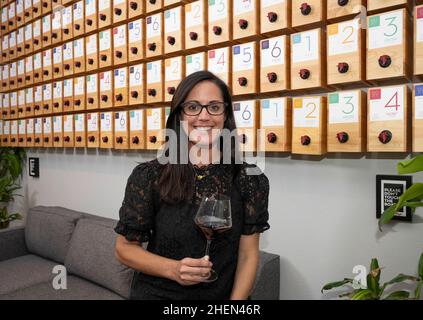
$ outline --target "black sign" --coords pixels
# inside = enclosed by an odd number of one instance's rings
[[[39,158],[29,158],[29,176],[35,177],[39,177]]]
[[[412,184],[412,176],[402,176],[380,175],[376,175],[376,191],[377,211],[376,215],[378,219],[381,217],[382,213],[394,204],[397,203],[400,197]],[[412,221],[412,217],[411,208],[407,207],[401,207],[392,220]]]

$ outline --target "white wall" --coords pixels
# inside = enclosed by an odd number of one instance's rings
[[[319,161],[286,156],[267,158],[265,172],[270,180],[270,221],[271,229],[262,236],[261,246],[264,250],[281,255],[281,299],[315,299],[330,298],[331,295],[321,296],[320,289],[324,283],[353,276],[352,269],[356,264],[369,265],[371,258],[377,257],[383,269],[382,280],[388,280],[399,272],[416,274],[418,258],[423,249],[423,214],[415,215],[413,224],[402,223],[387,227],[390,231],[382,234],[377,231],[377,221],[375,217],[375,174],[395,174],[398,159],[390,160],[365,158],[357,159],[324,159]],[[23,177],[25,199],[17,201],[15,206],[24,208],[38,205],[56,205],[117,219],[127,179],[136,163],[152,159],[156,153],[125,152],[89,150],[29,150],[28,155],[40,158],[40,178]],[[413,181],[423,181],[423,174],[417,174]]]

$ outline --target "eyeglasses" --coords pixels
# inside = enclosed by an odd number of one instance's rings
[[[181,104],[182,111],[187,115],[190,116],[196,116],[200,114],[205,107],[207,111],[210,115],[215,116],[220,115],[224,113],[228,104],[229,103],[216,101],[205,105],[200,104],[199,102],[193,101],[189,101]]]

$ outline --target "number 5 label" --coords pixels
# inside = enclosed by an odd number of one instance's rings
[[[234,64],[233,69],[234,72],[249,70],[252,70],[254,67],[254,63],[255,59],[254,54],[254,43],[246,43],[246,44],[234,46],[233,49],[233,60]]]

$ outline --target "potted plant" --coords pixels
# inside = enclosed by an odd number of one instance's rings
[[[415,183],[403,193],[397,202],[383,212],[379,221],[379,228],[382,232],[382,226],[390,222],[394,217],[397,212],[403,207],[407,207],[411,208],[413,215],[418,207],[423,207],[423,183]],[[407,174],[419,172],[423,171],[423,155],[420,155],[412,159],[404,161],[398,163],[397,169],[399,174]]]
[[[367,288],[355,288],[353,279],[346,278],[340,281],[328,283],[323,287],[322,291],[329,290],[348,285],[353,287],[353,290],[339,296],[346,297],[355,300],[380,299],[394,299],[398,300],[403,299],[420,299],[421,291],[423,287],[423,252],[419,258],[418,269],[418,277],[400,274],[393,279],[385,283],[381,286],[379,281],[381,272],[377,259],[372,259],[370,271],[366,278],[367,284]],[[405,206],[410,208],[413,215],[418,207],[423,207],[423,183],[415,183],[404,192],[397,202],[383,212],[379,220],[378,225],[381,232],[382,226],[390,222],[398,211]],[[419,155],[412,159],[399,162],[397,168],[399,174],[408,174],[423,171],[423,155]],[[389,293],[386,288],[394,284],[403,284],[409,280],[416,285],[413,296],[411,296],[409,291],[405,290],[394,291]]]
[[[8,204],[13,201],[15,196],[21,196],[14,192],[22,187],[17,183],[20,177],[22,170],[22,165],[26,157],[25,149],[19,148],[2,147],[0,150],[0,229],[8,228],[10,221],[23,218],[19,213],[8,214]]]
[[[419,260],[418,269],[418,275],[414,276],[406,275],[401,273],[391,280],[381,285],[380,280],[381,272],[382,268],[380,267],[377,259],[372,259],[370,267],[370,271],[367,275],[366,280],[366,286],[359,286],[354,285],[354,279],[346,278],[340,281],[332,282],[325,285],[322,289],[322,293],[327,290],[330,290],[348,285],[351,289],[347,292],[340,295],[341,298],[348,298],[352,300],[419,300],[422,287],[423,287],[423,253],[422,253]],[[393,285],[400,285],[408,282],[415,284],[414,293],[407,290],[398,290],[392,291]]]

